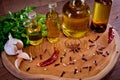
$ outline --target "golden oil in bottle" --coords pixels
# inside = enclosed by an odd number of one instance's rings
[[[29,15],[29,19],[26,26],[27,34],[29,38],[31,46],[32,45],[40,45],[38,44],[42,43],[42,37],[41,26],[37,24],[36,13],[37,12],[32,11],[34,12],[30,12]]]
[[[72,0],[68,2],[63,6],[63,12],[62,16],[63,14],[63,18],[62,29],[64,34],[68,37],[76,38],[80,38],[84,36],[86,36],[84,35],[88,32],[89,28],[90,14],[90,9],[88,5],[83,1],[85,0]]]
[[[92,18],[91,29],[96,32],[101,33],[105,31],[107,27],[108,22],[110,13],[112,2],[111,0],[95,0],[94,7],[93,17]]]
[[[57,3],[50,3],[49,6],[49,10],[46,15],[46,24],[48,33],[47,37],[48,41],[52,43],[56,43],[59,39],[59,32],[60,34],[59,27],[60,27],[59,24],[59,15],[57,11],[56,10]]]

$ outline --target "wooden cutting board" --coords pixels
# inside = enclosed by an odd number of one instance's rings
[[[62,33],[60,35],[59,42],[55,43],[57,44],[52,44],[48,42],[46,38],[44,39],[43,43],[37,46],[29,46],[24,48],[23,51],[27,52],[29,54],[31,53],[34,59],[32,62],[31,62],[24,60],[23,61],[20,66],[20,70],[16,69],[14,65],[14,62],[17,57],[15,56],[9,56],[4,52],[2,52],[2,61],[7,70],[12,74],[17,77],[21,79],[32,80],[38,80],[42,79],[47,80],[59,80],[57,79],[64,80],[80,80],[78,79],[87,80],[99,80],[105,76],[115,65],[119,56],[120,44],[120,39],[118,34],[114,29],[115,36],[113,41],[109,44],[107,43],[108,39],[108,29],[102,34],[95,33],[91,31],[90,30],[86,36],[80,39],[73,39],[65,37]],[[44,67],[37,66],[37,64],[42,62],[51,57],[54,52],[54,47],[56,47],[59,51],[59,55],[57,61],[54,62],[54,63]],[[79,44],[79,48],[81,49],[75,52],[71,50],[68,46],[68,45],[72,45],[75,44]],[[104,53],[105,54],[97,54],[97,52],[96,51],[103,47],[105,47],[105,49],[100,51]],[[99,35],[100,37],[100,38],[92,43],[91,41],[95,40]],[[106,55],[105,53],[106,51],[110,53]],[[97,61],[97,64],[94,63],[94,61]],[[42,55],[42,59],[41,60],[40,55]],[[63,57],[62,62],[61,61],[61,57]],[[85,56],[85,59],[83,59],[83,56]],[[72,62],[74,63],[69,63]],[[87,68],[90,67],[92,68]],[[91,46],[93,47],[90,47]],[[58,66],[55,66],[56,65]]]

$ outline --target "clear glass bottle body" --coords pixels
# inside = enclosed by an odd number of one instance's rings
[[[82,37],[88,32],[89,28],[90,14],[90,9],[88,5],[84,2],[80,0],[72,0],[68,2],[64,5],[63,10],[63,15],[62,13],[63,17],[63,22],[62,26],[63,32],[67,37],[77,38],[81,38]]]
[[[41,26],[37,24],[37,22],[36,15],[33,13],[35,12],[31,13],[30,14],[29,16],[30,18],[27,23],[26,28],[27,34],[29,38],[31,46],[32,45],[40,45],[38,44],[42,43],[42,35]],[[31,15],[32,13],[33,15]],[[34,15],[34,17],[32,16]]]
[[[93,13],[91,27],[90,28],[94,31],[100,33],[104,32],[106,30],[109,18],[111,8],[112,2],[111,0],[95,0],[94,7],[94,12]]]
[[[59,33],[60,35],[59,26],[60,28],[59,23],[59,15],[55,8],[56,8],[57,4],[55,3],[50,3],[49,6],[49,10],[46,15],[46,24],[48,33],[47,37],[48,41],[52,43],[56,43],[59,39]]]

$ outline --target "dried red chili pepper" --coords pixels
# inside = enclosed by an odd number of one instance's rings
[[[108,39],[108,43],[112,43],[111,42],[114,38],[114,36],[113,27],[111,27],[109,28]]]
[[[38,64],[42,67],[47,66],[51,64],[57,60],[58,59],[59,51],[58,49],[54,48],[54,52],[52,56],[48,59]]]

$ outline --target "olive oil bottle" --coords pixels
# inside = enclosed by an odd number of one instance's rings
[[[59,21],[59,15],[57,11],[56,12],[57,3],[53,2],[54,3],[49,3],[48,8],[49,6],[49,10],[46,15],[46,24],[48,33],[47,37],[48,41],[52,43],[56,43],[59,39],[59,35],[60,33],[59,28],[60,30]]]
[[[112,2],[111,0],[95,0],[94,6],[94,10],[92,18],[91,29],[96,32],[101,33],[105,31],[107,27],[108,22],[110,13]]]
[[[84,36],[86,36],[84,35],[88,32],[89,28],[90,14],[90,10],[89,6],[85,3],[85,0],[70,0],[72,1],[68,1],[63,7],[63,13],[62,11],[63,15],[62,13],[63,18],[62,29],[64,34],[68,37],[76,38],[80,38]]]
[[[42,37],[41,26],[37,24],[36,12],[32,11],[34,12],[30,12],[29,15],[28,13],[29,19],[26,23],[26,28],[27,34],[29,38],[31,46],[32,45],[40,45],[38,44],[42,43]]]

